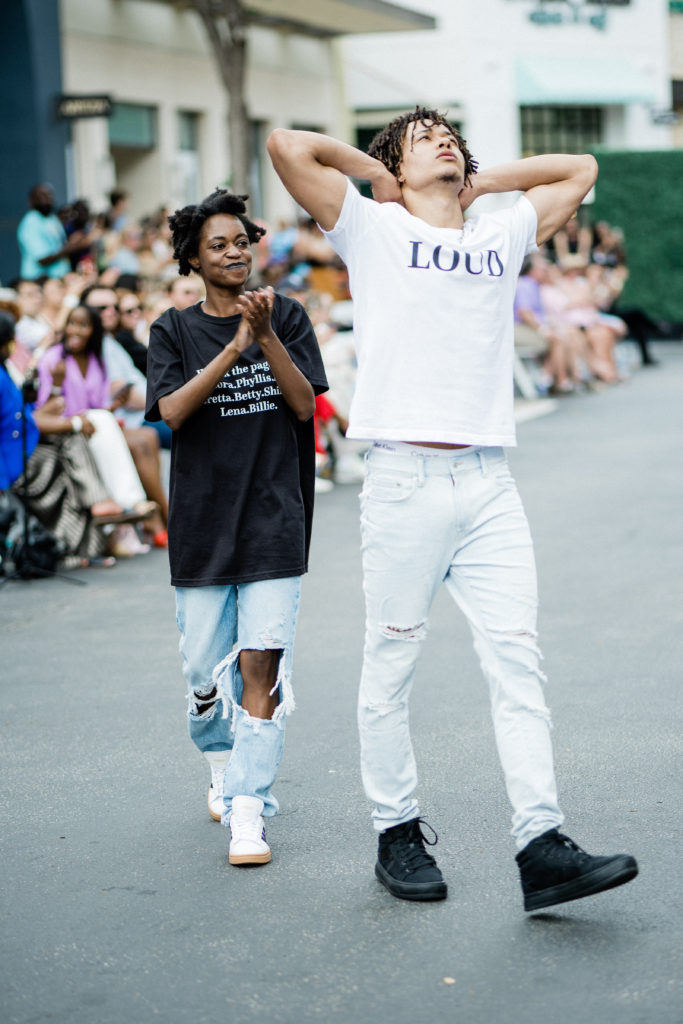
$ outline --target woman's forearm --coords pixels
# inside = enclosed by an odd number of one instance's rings
[[[36,425],[42,435],[53,435],[70,434],[74,433],[74,426],[72,422],[72,418],[57,414],[47,412],[42,408],[38,408],[34,410],[33,417]]]
[[[300,421],[307,421],[315,413],[315,396],[312,386],[303,374],[293,362],[286,349],[274,332],[270,332],[258,338],[259,345],[270,366],[276,381],[285,400]]]
[[[218,383],[238,361],[241,350],[231,343],[202,370],[177,390],[159,399],[159,410],[164,421],[172,430],[176,430],[201,407],[204,402],[212,393]]]

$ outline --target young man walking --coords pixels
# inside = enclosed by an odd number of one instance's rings
[[[515,444],[512,373],[514,292],[523,259],[567,221],[597,178],[593,157],[554,155],[528,158],[481,173],[458,132],[436,111],[418,108],[394,121],[374,139],[368,155],[328,137],[307,132],[276,130],[267,143],[274,166],[290,194],[315,218],[349,268],[359,372],[347,436],[373,441],[360,507],[367,628],[358,709],[363,780],[380,840],[375,874],[395,897],[434,901],[447,896],[447,886],[425,843],[415,791],[417,777],[408,724],[408,699],[433,597],[443,581],[468,620],[490,693],[496,741],[513,810],[512,822],[526,910],[535,910],[624,884],[638,873],[631,856],[593,857],[559,831],[564,820],[557,801],[550,736],[550,717],[544,701],[536,633],[537,594],[533,551],[527,521],[502,448]],[[483,193],[524,191],[511,207],[464,221],[463,211]],[[375,201],[361,197],[347,176],[370,181]]]

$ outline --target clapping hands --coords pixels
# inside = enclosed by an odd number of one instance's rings
[[[237,334],[233,340],[233,345],[237,346],[243,352],[253,340],[258,341],[272,332],[271,317],[275,297],[272,287],[243,293],[237,301],[237,308],[242,318]]]

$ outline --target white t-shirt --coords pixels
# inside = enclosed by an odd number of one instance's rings
[[[536,250],[537,215],[531,203],[523,196],[512,207],[468,219],[463,229],[435,228],[395,203],[380,204],[361,196],[350,181],[338,222],[326,236],[348,267],[354,306],[354,340],[358,361],[357,385],[349,416],[348,437],[360,439],[512,446],[516,443],[513,404],[513,304],[517,279],[525,254]]]

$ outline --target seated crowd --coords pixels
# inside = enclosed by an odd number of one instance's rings
[[[659,328],[644,312],[633,309],[615,309],[628,275],[624,254],[622,233],[605,222],[598,222],[593,231],[580,227],[575,216],[541,251],[527,258],[518,281],[515,303],[515,345],[518,356],[532,360],[536,366],[535,384],[542,393],[565,394],[588,388],[598,388],[621,381],[628,375],[617,359],[617,343],[630,336],[639,347],[641,365],[655,365],[647,343],[659,334]]]
[[[64,568],[114,564],[117,557],[130,557],[167,545],[168,504],[161,450],[170,447],[172,432],[163,424],[144,421],[147,347],[151,323],[168,307],[183,309],[204,299],[201,279],[178,276],[165,209],[138,222],[129,217],[125,193],[112,193],[110,210],[94,218],[83,200],[53,215],[49,186],[36,186],[30,193],[31,206],[47,220],[54,218],[61,248],[45,256],[31,251],[30,210],[19,229],[23,276],[0,290],[0,492],[13,491],[64,545]],[[639,344],[643,364],[654,362],[646,345],[658,328],[637,310],[612,312],[627,277],[620,231],[598,223],[592,233],[573,220],[541,251],[528,259],[519,280],[515,306],[515,342],[518,358],[533,368],[534,389],[540,394],[602,387],[624,379],[615,348],[628,334]],[[363,444],[344,438],[354,383],[352,309],[345,269],[313,221],[273,226],[255,248],[253,286],[270,285],[302,302],[315,326],[331,390],[316,401],[316,447],[319,461],[318,490],[363,479]],[[26,472],[24,474],[21,421],[25,410]]]

